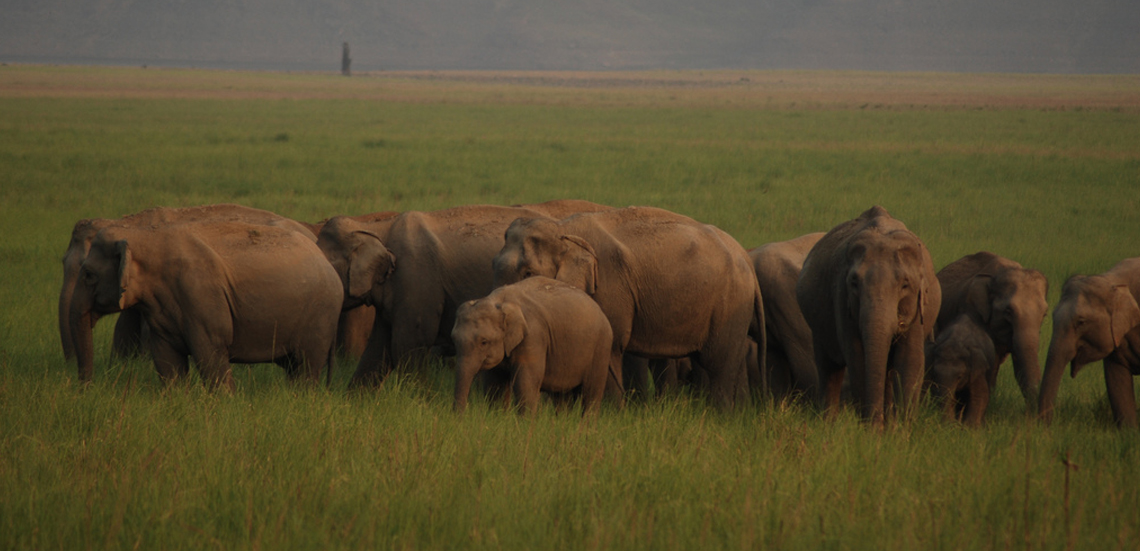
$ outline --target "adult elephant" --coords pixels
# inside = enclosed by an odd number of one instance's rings
[[[845,375],[849,378],[853,398],[858,405],[861,416],[875,426],[882,426],[896,399],[895,392],[888,383],[897,381],[899,400],[907,412],[917,404],[924,374],[924,342],[931,338],[941,303],[941,293],[929,252],[919,238],[880,206],[874,206],[854,219],[838,225],[817,242],[806,258],[796,288],[797,300],[812,332],[814,353],[819,374],[822,401],[830,416],[837,411]]]
[[[746,252],[733,238],[720,229],[662,209],[643,207],[632,207],[595,213],[581,214],[558,221],[547,218],[519,219],[510,225],[503,248],[494,259],[495,285],[507,285],[537,274],[569,283],[591,294],[612,325],[614,344],[611,366],[619,371],[623,352],[649,358],[692,358],[708,376],[712,400],[726,410],[748,395],[745,361],[750,335],[764,347],[762,297]]]
[[[78,359],[80,381],[90,381],[93,370],[93,349],[89,329],[93,317],[137,307],[149,332],[148,344],[158,373],[166,382],[187,376],[190,356],[208,386],[233,388],[230,363],[276,362],[285,367],[290,377],[315,380],[332,359],[337,319],[343,298],[339,278],[310,238],[294,230],[249,223],[208,221],[165,225],[152,228],[106,228],[96,233],[80,269],[81,279],[72,296],[69,321]]]
[[[1038,410],[1039,416],[1046,422],[1051,421],[1056,397],[1066,364],[1070,364],[1072,378],[1087,364],[1102,360],[1107,393],[1114,420],[1121,427],[1137,427],[1137,413],[1132,376],[1140,374],[1140,257],[1123,260],[1102,275],[1074,276],[1063,285],[1061,296],[1053,312],[1053,332],[1046,359]]]
[[[268,211],[232,204],[216,204],[183,208],[152,208],[117,219],[92,218],[80,220],[74,226],[69,244],[63,258],[63,278],[58,307],[59,329],[64,356],[69,360],[76,356],[75,340],[89,340],[100,314],[92,313],[88,325],[80,327],[77,334],[70,328],[69,319],[75,290],[80,283],[81,267],[88,254],[93,240],[100,231],[109,228],[151,228],[191,222],[238,222],[284,228],[298,233],[315,242],[316,236],[309,226]],[[114,332],[112,351],[114,356],[131,356],[142,344],[142,333],[144,329],[141,312],[133,308],[128,308],[120,312]]]
[[[789,240],[771,243],[752,249],[749,254],[764,300],[764,314],[767,349],[766,362],[770,380],[753,384],[754,389],[766,383],[770,393],[777,399],[794,395],[815,396],[818,386],[818,374],[813,356],[811,330],[803,316],[796,298],[796,285],[805,260],[810,250],[825,234],[818,231]],[[759,377],[759,364],[754,359],[750,363],[750,380]]]
[[[493,289],[491,260],[503,245],[503,233],[512,221],[521,217],[547,217],[546,211],[558,214],[565,203],[560,201],[555,204],[540,204],[535,208],[471,205],[430,212],[412,211],[371,223],[356,221],[346,217],[335,217],[325,224],[318,237],[318,244],[341,278],[345,293],[344,309],[365,305],[377,308],[372,330],[349,387],[379,384],[395,364],[406,360],[413,352],[439,344],[451,347],[450,335],[458,305],[487,295]],[[583,201],[568,202],[576,208],[610,208]]]
[[[340,352],[358,360],[365,351],[372,328],[376,310],[372,306],[361,305],[360,306],[343,310],[338,320],[337,339],[337,347]],[[376,224],[393,218],[401,213],[393,211],[383,211],[360,215],[348,216],[350,220],[370,224]],[[329,219],[325,219],[311,225],[314,235],[318,235]]]
[[[1041,326],[1047,313],[1047,280],[1040,271],[1025,268],[1015,261],[984,251],[963,257],[940,270],[937,275],[942,291],[942,301],[936,327],[936,333],[962,315],[967,315],[979,326],[983,328],[992,341],[995,353],[994,362],[985,373],[991,391],[995,386],[1000,365],[1012,354],[1014,374],[1028,407],[1035,407],[1041,378],[1038,356]]]

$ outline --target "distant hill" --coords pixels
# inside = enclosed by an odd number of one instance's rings
[[[8,0],[0,13],[0,61],[180,65],[291,70],[339,70],[342,41],[350,43],[354,70],[457,69],[557,70],[747,68],[1089,73],[1140,73],[1140,0],[699,0],[197,0]]]

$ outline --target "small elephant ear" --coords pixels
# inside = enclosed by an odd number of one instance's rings
[[[118,302],[120,310],[128,308],[126,291],[128,290],[131,280],[130,272],[132,259],[131,250],[126,240],[120,240],[116,242],[116,251],[119,257],[119,265],[118,269],[119,283],[119,293]]]
[[[503,339],[504,351],[504,357],[509,357],[514,350],[519,346],[525,337],[526,333],[526,323],[525,318],[521,309],[517,304],[506,302],[499,305],[503,315],[503,321],[502,323],[504,335]]]
[[[357,231],[353,233],[361,238],[359,243],[350,255],[347,286],[349,295],[356,298],[365,297],[370,294],[374,286],[384,283],[389,275],[395,270],[395,257],[383,244],[379,237],[370,232],[362,231]]]
[[[1140,325],[1140,307],[1127,286],[1119,285],[1113,288],[1112,310],[1110,320],[1114,346],[1119,347],[1125,336],[1138,325]]]
[[[598,272],[598,259],[595,250],[585,239],[575,235],[564,235],[560,238],[570,244],[567,251],[567,258],[559,269],[558,279],[565,281],[581,288],[589,295],[593,296],[596,292]]]

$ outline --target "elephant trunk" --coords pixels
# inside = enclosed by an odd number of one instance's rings
[[[456,365],[456,379],[453,409],[457,412],[462,412],[466,409],[473,380],[479,371],[482,363],[480,359],[475,358],[470,355],[460,353],[457,358]]]
[[[65,359],[69,361],[76,355],[76,347],[70,325],[71,308],[80,273],[80,263],[73,261],[70,256],[64,260],[64,277],[59,300],[58,311],[60,336]]]
[[[875,426],[883,425],[886,412],[887,380],[888,364],[892,342],[898,330],[897,306],[879,304],[863,311],[860,326],[864,355],[863,396],[858,397],[863,403],[863,417]]]
[[[1041,374],[1038,356],[1040,341],[1039,330],[1035,331],[1029,329],[1034,324],[1025,324],[1023,329],[1014,333],[1011,351],[1012,360],[1015,377],[1028,407],[1032,408],[1037,402],[1039,389],[1041,382]]]
[[[93,374],[93,328],[100,315],[91,309],[90,300],[82,300],[87,293],[80,292],[81,297],[75,297],[70,306],[68,317],[68,326],[75,356],[77,360],[79,381],[86,383],[91,381]]]
[[[1054,331],[1047,355],[1043,376],[1038,397],[1038,416],[1045,423],[1051,423],[1055,401],[1066,365],[1073,361],[1076,355],[1076,335],[1069,331],[1059,329]]]

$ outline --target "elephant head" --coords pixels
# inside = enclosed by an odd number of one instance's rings
[[[488,297],[463,303],[457,310],[456,322],[451,335],[457,351],[456,371],[455,408],[460,411],[465,409],[471,384],[475,376],[481,371],[492,369],[501,364],[522,342],[526,334],[526,320],[519,305]]]
[[[1029,403],[1036,403],[1041,377],[1038,356],[1041,326],[1047,313],[1047,280],[1040,271],[1021,268],[1008,268],[992,274],[980,274],[970,281],[966,299],[970,311],[975,313],[997,347],[997,358],[1003,358],[1006,353],[1011,354],[1015,376],[1024,397]]]
[[[1053,332],[1046,360],[1038,407],[1039,416],[1047,423],[1051,420],[1056,397],[1065,364],[1071,365],[1071,377],[1075,376],[1085,365],[1108,357],[1121,345],[1126,335],[1140,324],[1140,307],[1128,286],[1103,275],[1073,276],[1064,285],[1060,299],[1053,312]]]
[[[904,230],[884,232],[865,231],[853,237],[847,252],[846,270],[840,272],[846,291],[836,296],[845,296],[847,303],[836,310],[851,318],[839,325],[857,328],[865,373],[853,373],[852,389],[862,403],[865,417],[878,425],[884,412],[878,404],[886,394],[887,374],[889,369],[897,369],[903,383],[903,394],[898,397],[908,408],[917,401],[922,375],[922,337],[937,315],[941,295],[930,288],[939,285],[933,275],[925,248],[914,234]],[[893,350],[894,344],[907,335],[915,335],[908,344],[913,350],[907,360],[898,361],[899,352]]]
[[[126,239],[120,239],[112,229],[105,229],[97,234],[90,244],[90,248],[79,268],[78,281],[71,296],[68,315],[68,326],[78,361],[78,374],[81,381],[90,381],[93,373],[93,341],[92,332],[95,321],[101,316],[119,312],[137,303],[138,291],[136,281],[138,267],[132,260],[131,248]]]
[[[549,219],[519,218],[506,229],[504,246],[493,260],[494,280],[495,287],[511,284],[532,276],[543,276],[562,281],[579,288],[591,295],[595,294],[598,275],[598,259],[593,247],[582,237],[563,233],[557,221]]]
[[[383,284],[394,271],[396,264],[395,256],[389,251],[378,235],[359,223],[346,217],[334,217],[324,224],[318,236],[317,244],[336,271],[344,286],[345,299],[344,309],[350,309],[363,304],[370,305],[381,304]]]
[[[91,242],[102,227],[97,220],[89,219],[83,219],[76,223],[73,230],[71,240],[62,261],[64,274],[63,283],[60,294],[58,315],[60,336],[65,359],[69,360],[76,356],[76,347],[70,325],[70,314],[74,293],[81,283],[81,271],[83,262],[89,252]],[[95,319],[91,319],[89,323],[94,324]]]

